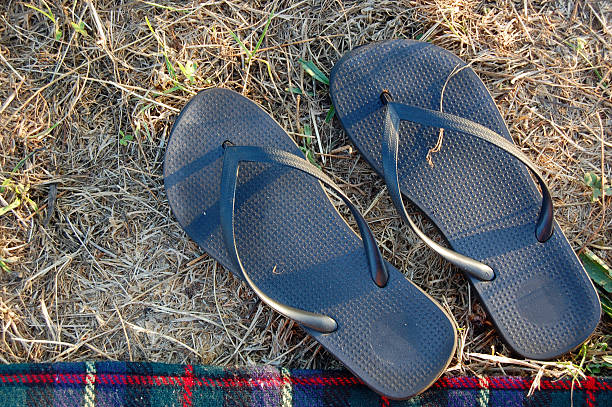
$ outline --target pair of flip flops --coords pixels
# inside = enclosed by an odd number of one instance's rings
[[[422,392],[444,372],[455,352],[456,332],[451,318],[441,306],[383,258],[367,223],[343,192],[321,171],[304,159],[299,148],[277,122],[255,103],[228,89],[210,89],[200,92],[184,107],[173,127],[165,156],[164,181],[170,206],[179,223],[199,246],[252,288],[265,304],[295,321],[376,392],[393,399],[404,399]],[[589,337],[600,319],[600,304],[592,283],[553,218],[552,199],[538,170],[514,144],[489,92],[471,68],[454,55],[432,44],[403,39],[363,45],[346,54],[331,71],[330,94],[343,128],[363,156],[384,179],[399,214],[432,249],[465,272],[502,337],[514,351],[528,358],[549,359],[576,348]],[[404,207],[402,197],[408,198],[432,220],[448,240],[451,250],[436,243],[420,231]],[[345,202],[358,225],[357,235],[332,205],[322,184]],[[534,175],[543,193],[538,191],[530,173]],[[438,144],[437,152],[429,151]]]

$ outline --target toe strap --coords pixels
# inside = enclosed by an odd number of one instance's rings
[[[234,146],[224,142],[224,154],[221,183],[220,213],[222,234],[226,248],[235,267],[241,271],[246,281],[255,292],[265,303],[278,312],[294,320],[303,325],[324,333],[330,333],[337,329],[337,322],[331,317],[295,308],[277,301],[265,293],[254,283],[241,263],[236,245],[234,227],[234,211],[236,186],[240,162],[257,162],[277,164],[296,169],[317,179],[335,191],[348,207],[356,220],[362,239],[372,279],[380,287],[384,287],[387,283],[389,276],[376,242],[365,220],[341,189],[322,172],[316,167],[298,156],[279,149],[250,146]]]
[[[543,242],[549,239],[553,232],[553,208],[551,196],[543,179],[536,167],[513,143],[486,127],[467,119],[446,113],[404,104],[393,102],[388,92],[383,92],[381,96],[384,119],[384,128],[382,157],[384,173],[384,177],[394,204],[404,219],[418,236],[431,248],[448,261],[462,269],[467,273],[481,280],[487,281],[494,279],[494,273],[490,266],[463,255],[438,244],[425,235],[417,226],[407,212],[402,201],[397,170],[399,135],[399,128],[401,121],[409,121],[424,125],[452,130],[481,139],[504,151],[520,161],[534,174],[542,190],[542,203],[539,215],[536,221],[535,233],[538,241]]]

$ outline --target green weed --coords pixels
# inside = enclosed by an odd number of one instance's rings
[[[321,170],[321,167],[316,160],[312,148],[312,130],[310,125],[304,125],[303,131],[303,135],[304,145],[300,147],[300,148],[309,162],[314,165]]]
[[[609,298],[612,293],[612,270],[604,261],[587,248],[579,255],[579,256],[589,276],[597,286],[603,311],[612,318],[612,300]]]
[[[11,202],[6,206],[0,208],[0,217],[4,215],[8,212],[12,210],[16,209],[23,203],[30,207],[34,212],[38,212],[38,207],[36,203],[30,198],[28,194],[29,190],[29,185],[24,185],[20,183],[15,182],[9,178],[4,180],[1,185],[2,191],[12,192],[13,198]]]
[[[48,134],[57,127],[60,123],[61,122],[57,122],[54,124],[49,128],[37,134],[30,136],[27,137],[30,139],[39,139],[47,135]]]
[[[611,338],[604,335],[604,342],[599,342],[592,345],[588,342],[582,345],[577,357],[581,358],[580,366],[581,370],[583,368],[591,374],[600,374],[605,369],[612,369],[612,356],[606,355],[608,348],[607,340]],[[588,356],[589,352],[592,356]]]
[[[4,259],[0,258],[0,269],[1,269],[6,272],[11,272],[11,270],[8,265],[6,261]]]
[[[40,148],[35,150],[34,150],[28,154],[23,159],[19,161],[11,171],[7,179],[4,180],[2,184],[0,184],[0,193],[3,193],[5,190],[5,184],[8,185],[12,180],[13,175],[25,164],[25,162],[35,154],[40,151],[44,149],[45,148]]]
[[[57,41],[61,39],[63,33],[59,27],[59,24],[52,11],[50,7],[45,0],[40,0],[46,9],[46,11],[42,10],[42,9],[30,4],[25,4],[25,6],[36,11],[40,13],[46,17],[51,20],[54,26],[54,37]]]
[[[326,85],[330,84],[328,77],[311,61],[306,61],[300,58],[298,61],[302,66],[305,71],[316,80]]]
[[[193,84],[195,81],[194,75],[197,69],[197,65],[195,62],[189,61],[188,60],[185,66],[181,63],[177,61],[179,68],[185,77]]]
[[[178,82],[177,72],[170,60],[168,56],[167,48],[165,44],[157,34],[153,28],[149,19],[145,15],[145,21],[149,29],[153,36],[157,41],[162,51],[161,52],[164,58],[164,62],[169,75],[176,88],[182,90],[186,89]],[[197,65],[191,61],[188,61],[185,66],[178,62],[179,68],[183,74],[191,83],[195,83],[195,73],[197,69]]]
[[[603,77],[599,70],[595,66],[588,58],[584,52],[584,48],[587,42],[583,39],[578,37],[574,39],[575,44],[569,41],[565,41],[566,45],[575,50],[580,57],[589,65],[597,77],[600,84],[604,89],[608,88],[608,83],[603,81]]]
[[[73,29],[78,33],[86,37],[88,37],[88,34],[86,30],[85,29],[85,25],[83,21],[80,21],[78,24],[73,22],[70,23]]]
[[[306,61],[300,58],[298,61],[301,65],[305,72],[307,73],[317,81],[321,83],[329,86],[330,82],[328,77],[311,61]],[[332,119],[335,114],[335,109],[333,104],[328,111],[326,115],[325,122],[327,123],[331,122]],[[293,93],[303,94],[302,90],[298,88],[292,88],[289,90]],[[314,93],[308,93],[309,95],[314,96]]]
[[[274,9],[269,16],[267,21],[254,49],[253,50],[249,50],[240,38],[230,29],[230,34],[239,45],[246,53],[248,55],[247,62],[249,64],[251,60],[256,54],[259,50],[267,32],[270,24],[274,15]]]
[[[289,92],[294,94],[303,95],[305,94],[309,96],[314,97],[314,93],[313,92],[305,91],[307,92],[302,91],[299,87],[292,87],[290,88],[286,88],[285,91]]]
[[[592,189],[592,194],[591,201],[593,202],[603,196],[612,196],[612,187],[607,185],[602,185],[602,181],[600,177],[596,174],[592,172],[587,172],[584,177],[584,183]]]
[[[173,7],[160,4],[148,1],[143,1],[143,3],[151,6],[167,10],[173,12],[184,12],[186,13],[193,9],[193,8],[180,9]]]
[[[330,123],[332,119],[335,114],[335,108],[332,104],[326,115],[325,121],[326,123]]]
[[[119,140],[119,144],[123,146],[127,146],[134,138],[133,134],[127,134],[125,133],[121,130],[119,130],[119,133],[121,137]]]

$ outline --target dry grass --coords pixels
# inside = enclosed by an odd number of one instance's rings
[[[544,368],[553,376],[575,371],[561,363],[546,364],[512,360],[461,275],[430,252],[398,218],[381,180],[352,149],[337,122],[324,123],[330,101],[327,89],[304,73],[297,59],[312,60],[326,73],[347,50],[365,42],[391,38],[422,38],[449,49],[471,63],[493,94],[518,144],[543,171],[554,198],[557,218],[576,251],[586,246],[612,263],[611,200],[591,202],[582,178],[589,170],[611,179],[612,62],[611,8],[610,2],[499,2],[495,4],[472,1],[360,1],[240,2],[236,0],[199,2],[93,1],[64,1],[50,5],[58,24],[19,1],[2,2],[0,14],[0,181],[10,179],[15,188],[3,190],[0,208],[20,198],[22,203],[0,217],[0,257],[12,271],[2,273],[0,360],[6,362],[75,361],[87,359],[107,359],[228,364],[272,363],[289,367],[338,367],[337,363],[291,322],[260,305],[253,293],[200,251],[172,218],[163,190],[162,167],[165,145],[175,115],[197,91],[214,85],[235,89],[261,104],[302,145],[302,126],[309,124],[320,141],[312,144],[316,158],[366,214],[385,255],[411,279],[450,309],[460,327],[463,340],[450,373],[536,373]],[[612,322],[605,317],[587,346],[583,366],[599,362],[606,351],[597,343],[610,342]],[[251,59],[231,36],[230,29],[252,50],[272,10],[276,11],[258,53]],[[198,64],[192,84],[178,68],[190,60]],[[578,364],[584,359],[575,352],[557,361]],[[177,72],[178,90],[168,70],[164,54]],[[315,95],[293,95],[285,89],[296,86]],[[78,32],[69,24],[83,21],[86,35]],[[63,32],[60,41],[53,39],[57,27]],[[435,229],[424,220],[424,228],[435,235]],[[42,9],[41,0],[29,0]],[[11,172],[26,157],[22,166]]]

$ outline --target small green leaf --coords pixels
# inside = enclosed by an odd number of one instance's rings
[[[119,135],[120,133],[121,137],[119,141],[120,145],[125,146],[126,146],[130,143],[129,142],[133,140],[134,136],[131,134],[126,134],[121,130],[119,130]]]
[[[321,169],[321,167],[318,163],[314,157],[313,151],[305,147],[300,147],[300,148],[305,155],[307,159],[310,163],[314,165],[318,168]]]
[[[591,364],[588,364],[587,367],[588,371],[592,373],[593,374],[599,374],[601,371],[601,364],[595,363]]]
[[[608,265],[601,259],[591,251],[589,249],[585,249],[583,253],[579,254],[586,270],[593,281],[604,289],[607,293],[612,293],[612,271]]]
[[[327,76],[311,61],[306,61],[300,58],[298,61],[302,66],[305,71],[316,80],[329,86],[329,80]]]
[[[194,61],[188,60],[186,66],[186,71],[188,76],[193,76],[197,70],[197,63],[193,62]]]
[[[16,208],[20,205],[21,202],[19,198],[15,198],[13,202],[8,205],[4,207],[0,207],[0,216],[2,216],[8,212]]]
[[[332,119],[335,114],[335,107],[332,105],[328,111],[326,116],[325,121],[326,123],[330,123]]]
[[[29,196],[24,193],[28,191],[23,191],[21,194],[22,197],[25,202],[34,212],[38,212],[38,206],[33,200],[29,198]]]
[[[608,316],[612,318],[612,302],[604,293],[600,292],[600,300],[603,312],[607,314]]]
[[[602,179],[596,174],[592,172],[587,172],[584,177],[584,183],[592,189],[592,196],[591,200],[594,202],[595,201],[604,195],[612,195],[612,189],[606,185],[602,185]]]
[[[286,88],[285,91],[290,92],[295,94],[304,95],[304,94],[309,96],[314,97],[314,93],[310,91],[303,91],[299,88],[297,87],[294,87],[290,88]]]
[[[594,374],[600,374],[603,368],[604,369],[611,369],[612,367],[612,361],[606,361],[606,359],[611,360],[610,356],[605,355],[607,356],[603,356],[604,362],[602,363],[590,363],[586,366],[589,371],[590,372]]]
[[[58,41],[60,40],[63,34],[61,30],[58,28],[57,30],[56,28],[55,35],[55,40]]]
[[[11,271],[7,264],[4,260],[5,259],[0,258],[0,269],[1,269],[6,272],[11,272]]]
[[[584,175],[584,183],[588,186],[592,187],[596,187],[596,183],[598,176],[595,174],[591,172],[589,172]]]
[[[310,137],[312,136],[312,132],[311,127],[310,125],[306,124],[303,129],[303,134],[308,137]]]
[[[71,22],[71,25],[75,31],[84,36],[88,36],[87,31],[86,33],[84,22],[82,21],[77,24],[78,23]]]
[[[197,69],[197,64],[190,60],[189,59],[184,67],[182,63],[178,62],[177,62],[181,71],[186,78],[192,83],[194,82],[194,76],[195,72]]]
[[[601,195],[601,190],[597,188],[594,188],[592,192],[592,201],[596,201]]]

